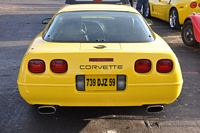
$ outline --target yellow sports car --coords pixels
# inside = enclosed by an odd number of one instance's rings
[[[26,102],[32,105],[39,105],[39,112],[45,114],[56,112],[56,106],[139,106],[148,105],[148,112],[161,111],[164,104],[169,104],[175,101],[180,94],[183,82],[180,65],[176,56],[168,45],[161,37],[154,33],[145,19],[134,8],[125,5],[103,4],[78,4],[74,5],[67,5],[60,9],[52,18],[49,22],[47,18],[42,23],[48,23],[45,28],[32,42],[26,52],[22,60],[17,81],[20,94]]]
[[[200,13],[200,0],[149,0],[149,15],[147,16],[151,17],[150,16],[158,18],[165,21],[169,22],[170,27],[173,29],[180,29],[181,25],[185,24],[184,23],[184,21],[188,15],[192,14],[193,12]]]

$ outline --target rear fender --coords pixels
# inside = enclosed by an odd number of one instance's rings
[[[200,42],[200,13],[198,14],[194,14],[190,15],[186,18],[185,23],[187,20],[191,20],[192,22],[194,34],[195,38],[197,42]]]

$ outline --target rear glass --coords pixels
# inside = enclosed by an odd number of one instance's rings
[[[58,14],[46,29],[43,36],[45,41],[54,42],[102,42],[100,43],[107,42],[149,42],[154,40],[153,35],[151,31],[145,22],[145,21],[140,15],[132,13],[122,12],[93,12],[89,11],[91,12],[69,12]]]

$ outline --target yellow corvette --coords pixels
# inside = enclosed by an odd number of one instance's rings
[[[26,102],[32,105],[39,105],[39,113],[54,113],[57,106],[139,106],[148,105],[148,112],[161,111],[164,104],[169,104],[175,101],[181,92],[183,82],[180,65],[176,56],[166,42],[151,29],[147,22],[134,8],[125,5],[91,4],[79,4],[74,5],[67,5],[59,10],[48,23],[43,31],[37,35],[28,48],[22,60],[17,81],[20,94]]]
[[[170,27],[173,29],[180,29],[181,25],[185,24],[184,23],[184,21],[188,15],[192,14],[193,12],[200,13],[200,0],[149,0],[149,16],[155,17],[165,21],[169,22]]]

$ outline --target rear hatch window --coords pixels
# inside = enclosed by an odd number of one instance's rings
[[[58,14],[50,24],[48,28],[44,31],[44,40],[51,42],[99,42],[103,43],[114,42],[150,42],[154,40],[154,37],[152,32],[145,22],[145,20],[139,15],[134,13],[124,12],[118,12],[92,11],[94,12],[90,11],[89,12],[85,11],[86,12],[67,12],[59,14]]]

